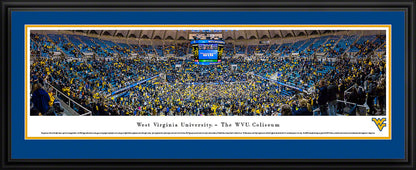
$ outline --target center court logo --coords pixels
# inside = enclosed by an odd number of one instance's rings
[[[386,121],[386,118],[372,118],[372,120],[376,125],[381,132],[386,125],[384,122]]]

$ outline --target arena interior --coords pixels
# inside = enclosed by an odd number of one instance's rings
[[[90,116],[102,115],[145,116],[321,116],[349,116],[386,115],[386,32],[381,30],[352,30],[348,31],[330,30],[73,30],[32,30],[30,34],[30,68],[31,106],[30,115],[69,116],[73,115]],[[197,64],[191,41],[196,39],[209,39],[226,42],[215,64]]]

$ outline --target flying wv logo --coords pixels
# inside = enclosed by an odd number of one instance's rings
[[[372,118],[372,120],[377,126],[380,131],[384,130],[382,129],[387,125],[384,123],[386,120],[386,118]]]

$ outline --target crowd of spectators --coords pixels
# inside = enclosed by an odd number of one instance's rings
[[[139,56],[134,58],[120,57],[107,57],[103,59],[93,59],[71,60],[65,57],[52,59],[44,56],[34,55],[34,60],[31,65],[32,99],[34,113],[44,115],[51,115],[51,102],[54,95],[50,89],[43,89],[48,84],[61,91],[67,96],[89,110],[95,115],[131,115],[142,116],[161,115],[165,116],[176,115],[190,115],[201,116],[220,115],[224,116],[235,115],[260,115],[264,116],[285,115],[331,115],[346,114],[350,115],[363,114],[360,109],[365,103],[369,108],[369,112],[364,114],[374,115],[384,113],[386,98],[386,87],[385,83],[386,63],[382,60],[375,61],[364,55],[371,53],[363,50],[358,53],[365,56],[354,58],[342,57],[336,52],[337,60],[321,60],[314,57],[284,57],[272,56],[247,60],[243,57],[233,57],[225,59],[218,65],[197,65],[190,59],[184,59],[172,58],[164,60]],[[188,44],[183,43],[165,47],[161,46],[153,47],[149,45],[132,46],[124,45],[110,49],[120,52],[131,47],[135,51],[174,54],[185,53]],[[241,51],[257,51],[264,52],[271,47],[284,54],[289,50],[297,50],[308,43],[304,42],[294,45],[276,46],[255,46],[247,48],[241,45],[234,46],[233,50],[225,51],[237,54]],[[369,49],[374,50],[384,41],[364,41],[363,45],[355,44],[359,49]],[[117,95],[112,95],[113,92],[143,80],[155,76],[159,77],[139,84]],[[37,44],[45,43],[46,38],[34,35],[35,49],[45,49]],[[81,114],[87,111],[73,104],[73,109]],[[62,40],[62,42],[53,42],[50,44],[72,44]],[[347,101],[355,104],[351,106],[336,100]],[[275,81],[286,84],[287,86],[277,85]],[[343,94],[349,88],[348,95]],[[334,39],[328,43],[335,43]],[[167,77],[158,76],[163,74]]]
[[[189,43],[179,43],[175,44],[172,42],[161,45],[140,45],[121,43],[117,43],[110,41],[97,38],[80,35],[58,34],[49,34],[45,35],[39,34],[31,34],[31,37],[36,43],[32,43],[33,49],[38,50],[40,56],[44,57],[49,56],[45,53],[48,51],[62,51],[69,56],[81,58],[83,52],[91,52],[100,57],[110,57],[114,54],[127,57],[134,53],[140,56],[148,54],[155,54],[161,57],[171,54],[180,57],[184,56],[188,53],[190,53],[192,48],[189,47]],[[229,42],[225,46],[224,55],[230,57],[239,54],[245,54],[249,56],[256,54],[260,54],[266,56],[270,56],[273,54],[278,54],[285,56],[295,53],[302,57],[309,57],[316,53],[325,53],[327,57],[333,58],[337,56],[341,55],[349,49],[349,52],[355,52],[356,57],[364,57],[371,54],[376,48],[380,51],[386,48],[381,48],[385,42],[385,35],[380,35],[362,36],[359,40],[357,35],[348,36],[324,36],[316,38],[311,38],[290,43],[265,45],[235,45]],[[41,48],[36,44],[43,44]]]

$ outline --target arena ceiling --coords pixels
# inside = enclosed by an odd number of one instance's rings
[[[152,39],[169,40],[188,40],[188,34],[193,32],[190,30],[183,31],[173,30],[75,30],[75,32],[80,32],[88,34],[104,36],[109,36],[131,38]],[[224,40],[239,40],[262,39],[278,38],[295,37],[309,35],[317,35],[329,33],[338,32],[338,30],[240,30],[236,31],[234,30],[232,31],[226,31],[222,32]]]

